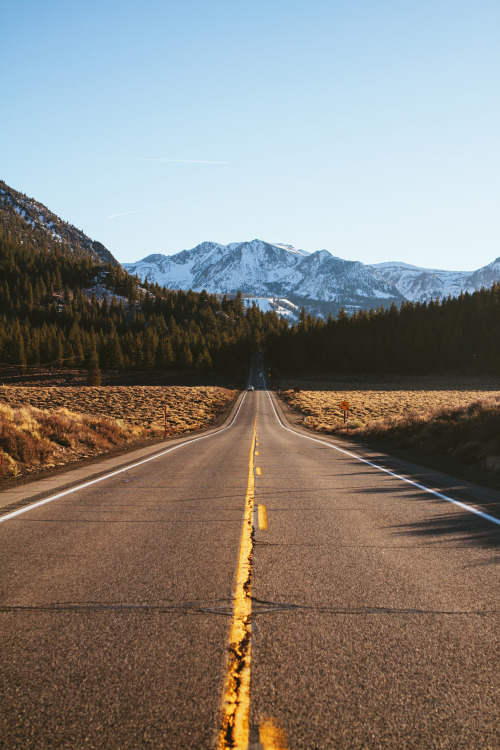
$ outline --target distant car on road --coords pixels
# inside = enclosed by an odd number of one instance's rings
[[[253,385],[249,385],[247,389],[249,391],[254,391],[254,387]]]

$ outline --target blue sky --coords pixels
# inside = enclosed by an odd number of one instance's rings
[[[496,1],[388,0],[230,1],[115,1],[29,2],[3,4],[0,13],[1,108],[0,129],[1,177],[11,186],[35,198],[103,244],[122,262],[137,260],[153,252],[170,254],[208,240],[224,243],[260,238],[312,251],[325,248],[339,257],[370,263],[398,260],[428,267],[473,270],[500,256],[500,4]]]

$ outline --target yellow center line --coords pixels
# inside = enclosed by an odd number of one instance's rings
[[[252,576],[253,526],[252,520],[255,498],[254,455],[257,427],[257,418],[255,422],[249,459],[248,480],[235,590],[233,616],[231,624],[226,678],[221,710],[222,718],[218,742],[218,750],[247,750],[249,739],[250,668],[251,654],[251,580]]]

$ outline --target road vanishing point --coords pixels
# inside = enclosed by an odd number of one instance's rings
[[[343,748],[500,748],[500,674],[499,521],[474,503],[473,489],[460,493],[457,479],[438,487],[398,468],[398,462],[355,445],[309,433],[287,420],[284,407],[266,389],[256,361],[250,379],[256,390],[242,393],[224,427],[157,445],[138,455],[129,454],[104,473],[102,467],[73,485],[41,492],[33,499],[7,503],[8,491],[0,492],[0,747],[10,749],[165,748],[336,749]]]

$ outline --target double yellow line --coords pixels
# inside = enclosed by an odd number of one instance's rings
[[[218,741],[218,750],[244,750],[248,749],[250,729],[249,723],[250,693],[252,570],[253,538],[253,516],[255,504],[255,473],[259,476],[263,473],[259,467],[254,468],[254,460],[257,437],[257,418],[254,425],[248,468],[248,481],[235,591],[233,616],[231,622],[226,680],[222,703],[222,718]],[[279,722],[272,717],[266,717],[260,722],[259,731],[260,744],[266,750],[287,750],[286,735]],[[267,529],[267,512],[265,506],[258,505],[258,524],[260,529]]]

